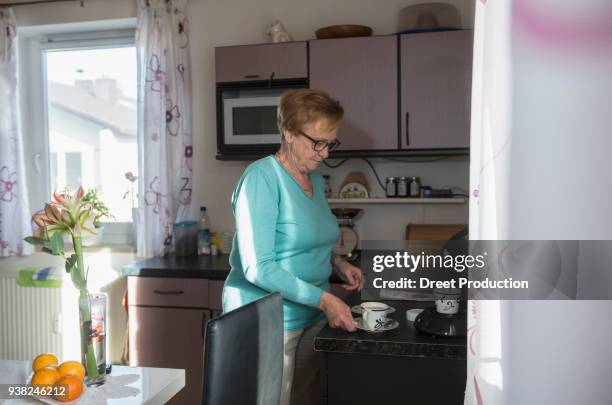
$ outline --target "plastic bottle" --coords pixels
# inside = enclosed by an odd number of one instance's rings
[[[200,217],[198,235],[198,255],[208,255],[211,253],[210,248],[210,220],[207,214],[206,207],[202,206],[200,209]]]

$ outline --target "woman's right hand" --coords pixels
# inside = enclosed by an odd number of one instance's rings
[[[325,312],[329,325],[333,328],[341,328],[350,332],[356,331],[356,323],[353,318],[350,308],[340,299],[334,295],[324,291],[320,301],[319,308]]]

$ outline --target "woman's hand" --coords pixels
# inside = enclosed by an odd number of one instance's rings
[[[340,299],[334,295],[324,291],[320,301],[319,308],[325,312],[329,325],[333,328],[341,328],[350,332],[356,331],[356,323],[353,318],[350,308]]]
[[[334,262],[337,273],[340,277],[345,283],[342,287],[347,290],[351,291],[357,289],[359,292],[363,288],[364,280],[362,271],[357,267],[351,264],[347,261],[339,257],[337,257]]]

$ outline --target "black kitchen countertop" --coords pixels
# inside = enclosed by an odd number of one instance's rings
[[[177,256],[169,255],[162,257],[155,257],[142,261],[123,266],[122,273],[125,276],[154,277],[177,278],[200,278],[216,280],[225,280],[227,277],[231,268],[229,261],[229,255],[225,254],[220,254],[216,256],[206,255]],[[336,274],[332,274],[330,278],[330,283],[343,283]]]
[[[435,304],[433,302],[421,301],[392,301],[383,301],[397,310],[387,316],[400,322],[398,328],[390,331],[375,333],[363,331],[358,329],[357,332],[347,332],[337,328],[335,329],[326,324],[315,338],[315,350],[325,352],[364,354],[429,358],[459,360],[467,360],[467,348],[466,337],[437,337],[422,333],[415,329],[412,322],[406,320],[406,310],[414,308],[426,308]],[[361,303],[359,294],[352,294],[348,299],[348,304],[352,306]]]
[[[225,254],[220,254],[216,256],[206,255],[178,256],[170,255],[163,257],[156,257],[124,266],[121,273],[125,276],[185,278],[200,278],[220,280],[225,280],[230,272],[229,255]]]

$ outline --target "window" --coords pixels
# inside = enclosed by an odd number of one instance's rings
[[[110,46],[102,48],[57,49],[45,51],[45,64],[49,150],[52,157],[50,185],[52,190],[62,190],[67,187],[73,190],[82,184],[86,189],[96,189],[102,200],[108,207],[113,216],[105,221],[128,222],[132,220],[132,209],[135,204],[132,194],[132,184],[124,175],[129,172],[138,176],[137,124],[137,70],[136,51],[134,46]]]
[[[94,25],[84,27],[82,23],[53,28],[53,32],[30,31],[26,28],[20,32],[21,41],[20,46],[21,105],[27,180],[32,210],[39,209],[51,196],[52,192],[69,188],[73,190],[80,185],[86,189],[96,189],[100,198],[109,208],[112,218],[102,218],[104,243],[125,244],[132,240],[132,211],[137,205],[137,184],[126,179],[126,172],[138,177],[137,114],[137,86],[138,64],[133,29],[126,29],[125,25],[133,26],[133,21],[121,21],[117,30],[109,31],[96,31]]]

